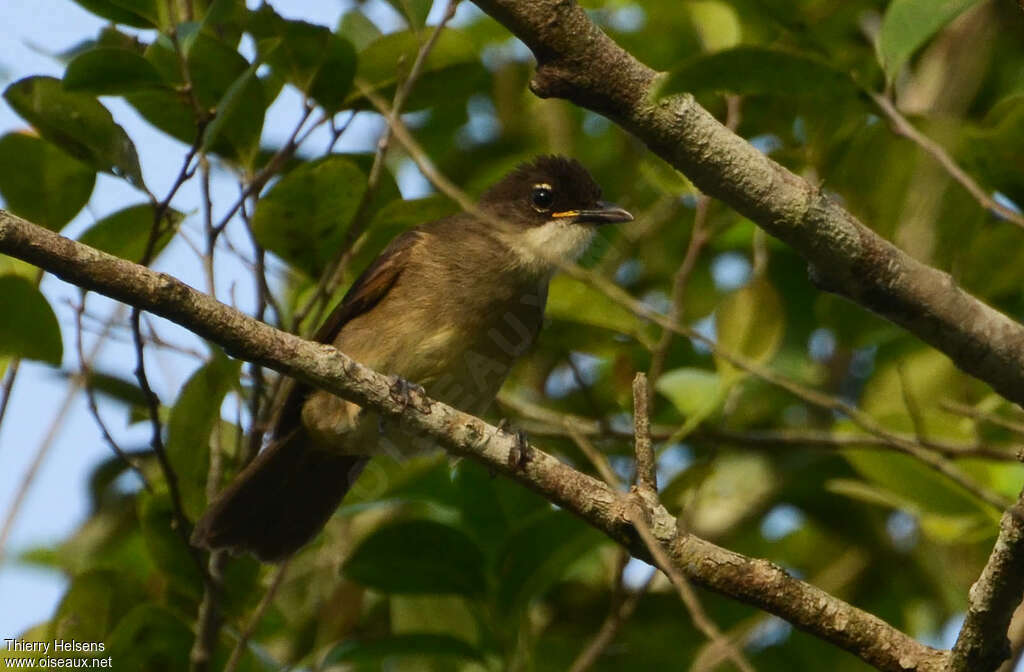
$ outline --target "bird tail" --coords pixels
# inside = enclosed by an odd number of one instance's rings
[[[333,513],[366,464],[367,457],[342,455],[310,448],[308,438],[302,429],[297,429],[268,446],[221,492],[197,523],[191,538],[193,546],[210,549],[226,548],[235,551],[249,551],[268,563],[283,560],[313,538]]]

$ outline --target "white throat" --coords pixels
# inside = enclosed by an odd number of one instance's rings
[[[521,265],[540,272],[553,270],[559,262],[575,261],[585,250],[593,238],[594,226],[578,224],[562,219],[556,219],[515,234],[503,236],[505,243]]]

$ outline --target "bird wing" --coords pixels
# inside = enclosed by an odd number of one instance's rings
[[[333,343],[344,326],[353,319],[372,310],[386,295],[397,281],[406,265],[409,254],[422,235],[418,230],[411,230],[395,238],[366,270],[355,281],[340,302],[313,336],[313,340],[323,343]],[[311,389],[305,385],[296,384],[288,394],[272,432],[273,437],[285,436],[301,423],[301,408]]]

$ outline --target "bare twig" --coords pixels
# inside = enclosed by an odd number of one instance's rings
[[[740,369],[787,391],[806,402],[831,411],[837,411],[845,415],[855,424],[868,433],[885,440],[895,449],[915,457],[998,510],[1003,511],[1010,503],[1007,499],[982,485],[942,456],[915,441],[909,441],[887,430],[869,415],[846,401],[806,387],[775,372],[734,353],[724,350],[712,339],[687,326],[671,322],[668,318],[638,301],[612,282],[574,264],[562,264],[562,271],[600,290],[609,298],[639,316],[650,320],[663,327],[702,343],[718,356]]]
[[[79,303],[74,307],[76,319],[76,350],[79,361],[79,375],[83,380],[83,385],[89,410],[105,441],[118,458],[137,474],[147,492],[153,492],[152,486],[137,461],[125,453],[114,438],[100,415],[93,388],[89,381],[89,377],[91,373],[89,359],[85,354],[83,344],[82,316],[85,308],[86,294],[83,290]]]
[[[216,646],[222,621],[219,607],[221,594],[223,589],[223,570],[228,558],[227,551],[217,550],[210,553],[204,578],[204,593],[198,610],[195,639],[189,657],[191,672],[204,672],[210,669],[210,665]]]
[[[368,176],[367,185],[345,237],[344,243],[336,256],[328,264],[308,302],[296,311],[294,319],[296,330],[315,305],[320,308],[314,323],[319,323],[326,306],[326,299],[334,293],[343,280],[345,271],[352,256],[352,246],[368,224],[369,209],[380,183],[385,158],[392,138],[393,128],[389,123],[378,140],[373,162]],[[419,50],[407,77],[396,89],[390,109],[397,116],[406,102],[421,74],[424,65],[446,26],[454,16],[460,0],[449,0],[443,16]],[[356,85],[367,91],[366,84],[357,81]]]
[[[940,407],[950,412],[1006,429],[1015,433],[1024,435],[1024,424],[993,414],[980,411],[968,405],[946,400],[940,402]]]
[[[657,492],[657,477],[655,457],[651,442],[649,412],[650,398],[650,392],[646,375],[642,372],[638,372],[635,376],[632,384],[634,408],[634,428],[636,463],[635,467],[636,475],[635,480],[637,487],[655,493]]]
[[[907,441],[888,431],[867,414],[845,401],[803,386],[741,356],[724,350],[712,339],[687,326],[674,322],[667,317],[634,298],[619,286],[597,274],[576,264],[557,259],[552,259],[563,272],[590,285],[634,314],[657,324],[661,327],[705,344],[718,356],[740,369],[779,387],[811,404],[847,415],[854,423],[870,434],[887,440],[893,448],[915,457],[1001,512],[1010,504],[1009,500],[985,487],[943,457],[913,441]],[[400,119],[391,114],[380,97],[366,91],[367,96],[393,126],[395,137],[401,142],[428,179],[440,190],[470,212],[486,218],[464,192],[440,173]]]
[[[686,292],[691,276],[702,251],[713,235],[706,226],[713,198],[701,193],[697,201],[690,238],[682,261],[673,278],[668,317],[674,322],[681,322],[684,314]],[[663,373],[667,356],[675,335],[671,330],[663,329],[659,339],[652,353],[652,361],[647,375],[652,385],[656,383]],[[726,99],[727,106],[726,127],[735,132],[741,122],[741,108],[742,98],[730,94]]]
[[[710,441],[759,448],[785,447],[836,450],[850,447],[895,450],[890,439],[871,435],[838,433],[810,430],[753,430],[739,431],[703,425],[689,435],[694,441]],[[528,420],[523,427],[532,435],[572,437],[572,432],[585,437],[600,437],[633,439],[633,431],[606,426],[597,420],[552,410],[521,398],[499,394],[498,402]],[[978,458],[1002,461],[1019,461],[1016,455],[1024,446],[1016,444],[1008,445],[1001,449],[972,444],[931,441],[928,448],[947,458]],[[676,432],[678,428],[655,424],[651,429],[652,439],[666,440]],[[914,436],[893,432],[893,436],[904,441],[915,441]]]
[[[740,651],[726,638],[718,627],[707,615],[689,581],[673,563],[658,540],[653,534],[645,517],[644,508],[639,503],[627,509],[627,515],[645,545],[652,555],[656,565],[668,576],[678,593],[695,626],[716,648],[725,653],[742,672],[753,672],[753,668]]]
[[[299,134],[315,108],[308,104],[304,103],[302,116],[285,143],[268,161],[265,166],[249,180],[239,197],[235,202],[214,226],[214,230],[219,232],[225,228],[234,215],[249,197],[257,195],[267,183],[296,152],[301,143],[298,139]],[[328,120],[326,116],[312,126],[309,131]]]
[[[1024,497],[1002,515],[999,535],[984,569],[970,591],[968,609],[965,620],[949,659],[948,672],[989,672],[996,669],[1011,653],[1006,634],[1013,614],[1024,594]]]
[[[626,518],[629,496],[613,490],[600,481],[575,470],[532,444],[523,450],[520,440],[474,417],[414,391],[412,400],[395,398],[392,379],[363,366],[328,345],[312,343],[259,322],[168,276],[75,242],[0,210],[0,251],[41,267],[67,281],[169,319],[224,348],[228,355],[260,363],[307,384],[380,412],[414,433],[419,432],[456,455],[470,457],[537,492],[553,504],[570,511],[642,558],[651,556]],[[651,530],[675,565],[697,584],[774,613],[798,627],[851,652],[884,672],[904,672],[910,664],[919,672],[938,672],[946,660],[945,654],[920,643],[885,622],[787,574],[777,566],[726,550],[691,534],[679,534],[676,520],[657,502],[647,503]],[[515,456],[529,454],[526,462]]]
[[[270,585],[264,594],[241,634],[233,649],[230,657],[222,672],[235,672],[247,647],[248,642],[251,638],[270,605],[286,574],[288,567],[288,561],[284,560],[275,570]]]
[[[0,531],[0,561],[4,556],[7,542],[32,484],[55,441],[70,411],[76,395],[86,381],[81,377],[72,377],[70,381],[63,400],[54,417],[42,441],[36,451],[17,489]],[[100,353],[106,341],[106,337],[110,327],[116,320],[116,316],[107,322],[106,329],[100,333],[86,357],[86,363],[90,366]]]
[[[1019,227],[1024,228],[1024,216],[998,202],[983,189],[950,155],[943,147],[916,129],[896,107],[889,97],[875,92],[868,93],[879,109],[886,117],[895,133],[913,142],[935,159],[950,176],[975,198],[982,207],[1013,223]]]
[[[606,457],[590,442],[588,438],[577,430],[572,424],[567,422],[565,426],[567,432],[577,446],[595,467],[598,473],[607,484],[617,490],[622,490],[623,486],[617,475],[610,465]]]
[[[641,599],[646,593],[657,572],[652,571],[643,584],[633,591],[627,591],[623,579],[625,569],[630,556],[624,550],[619,556],[616,583],[613,590],[609,611],[599,630],[577,657],[569,668],[569,672],[584,672],[593,666],[612,642],[625,623],[631,618]]]
[[[11,359],[7,369],[2,388],[0,388],[0,424],[2,424],[5,415],[13,390],[20,366],[21,359],[17,357]]]

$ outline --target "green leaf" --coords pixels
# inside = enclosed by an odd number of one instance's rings
[[[743,520],[761,509],[781,482],[771,462],[764,454],[750,453],[725,453],[710,463],[710,468],[699,478],[693,490],[679,502],[695,532],[701,535],[715,538],[725,534]],[[690,470],[686,470],[679,476],[685,480]]]
[[[212,122],[206,127],[202,144],[202,151],[209,151],[216,147],[219,140],[223,140],[231,145],[234,154],[243,164],[250,167],[258,155],[260,138],[263,126],[265,105],[261,80],[256,75],[257,66],[253,65],[246,69],[231,86],[218,104]]]
[[[888,77],[892,79],[915,51],[928,41],[933,35],[959,15],[978,2],[978,0],[893,0],[889,5],[883,20],[878,45],[880,59]]]
[[[465,533],[451,526],[428,520],[412,520],[385,525],[373,532],[355,549],[345,564],[343,571],[348,578],[372,588],[386,592],[442,594],[479,595],[486,590],[486,582],[483,571],[483,556],[479,548]]]
[[[107,653],[119,669],[130,670],[145,670],[149,672],[176,672],[189,668],[189,654],[195,637],[190,628],[169,609],[156,604],[146,603],[137,606],[121,619],[107,640]]]
[[[868,381],[861,394],[861,408],[890,430],[912,433],[919,431],[927,438],[967,442],[977,440],[973,425],[962,416],[943,408],[942,402],[952,397],[966,402],[975,396],[971,393],[984,394],[984,387],[956,368],[947,356],[933,349],[921,348],[895,360],[879,364],[876,371]],[[908,408],[908,397],[913,408]]]
[[[99,32],[95,39],[86,39],[56,54],[55,57],[62,62],[68,63],[85,52],[100,48],[113,48],[131,51],[140,55],[144,52],[145,45],[138,38],[120,31],[112,25],[105,25]]]
[[[59,366],[62,359],[62,340],[57,319],[46,299],[35,284],[17,275],[1,275],[0,280],[0,315],[11,316],[7,319],[0,320],[0,354],[38,360]]]
[[[434,0],[387,0],[390,5],[404,17],[410,27],[417,30],[422,28],[425,24]]]
[[[550,282],[546,313],[549,318],[563,320],[602,328],[637,337],[641,336],[642,326],[637,317],[596,289],[580,281],[564,275],[558,275]]]
[[[138,519],[147,552],[153,563],[178,594],[183,595],[194,601],[198,601],[202,595],[203,588],[202,577],[187,545],[176,529],[177,524],[169,494],[165,491],[154,493],[140,492],[137,502]],[[182,480],[188,475],[177,472],[180,485],[184,491]]]
[[[136,149],[122,127],[115,123],[109,111],[93,97],[86,94],[65,91],[61,80],[49,77],[36,76],[22,79],[10,85],[4,92],[4,98],[18,114],[35,127],[42,136],[73,156],[102,171],[125,177],[137,186],[142,186],[143,182]]]
[[[449,199],[438,195],[424,198],[406,200],[399,198],[388,203],[378,211],[353,257],[349,267],[356,269],[366,268],[391,240],[402,233],[418,225],[440,219],[458,212],[460,208]]]
[[[842,451],[842,455],[862,476],[905,499],[915,503],[917,510],[926,513],[950,516],[987,514],[989,512],[980,501],[939,473],[910,456],[890,452],[866,449],[848,449]]]
[[[84,52],[69,63],[62,79],[65,91],[75,91],[98,95],[122,95],[149,88],[161,88],[165,86],[162,78],[154,66],[141,55],[127,49],[113,48],[96,48]]]
[[[715,320],[718,345],[726,352],[741,356],[754,363],[761,364],[767,363],[774,357],[782,343],[785,327],[785,319],[780,298],[775,289],[765,279],[757,279],[725,298],[716,311]],[[724,377],[732,377],[739,374],[738,370],[722,358],[716,356],[716,365]]]
[[[121,572],[108,569],[99,569],[85,572],[74,577],[68,590],[61,601],[51,625],[51,638],[87,642],[102,642],[115,625],[143,596],[141,588],[128,576]]]
[[[177,475],[184,509],[189,518],[198,518],[206,504],[205,486],[209,470],[210,436],[220,417],[221,404],[226,394],[237,386],[241,362],[215,352],[210,361],[195,372],[185,384],[172,409],[168,422],[167,457]]]
[[[481,661],[483,656],[476,648],[457,638],[449,635],[426,633],[410,633],[390,636],[381,639],[371,640],[350,640],[340,643],[331,650],[323,661],[323,666],[328,667],[345,663],[367,665],[376,664],[380,665],[395,658],[411,657],[424,658],[458,658]]]
[[[715,0],[695,0],[682,6],[688,12],[700,35],[703,46],[706,51],[712,52],[734,47],[740,43],[742,35],[742,26],[736,10],[729,4]]]
[[[331,32],[327,37],[323,50],[323,62],[312,81],[309,91],[310,96],[330,113],[336,112],[342,109],[348,93],[351,89],[356,67],[356,53],[353,44]]]
[[[890,509],[905,511],[919,518],[922,531],[932,540],[946,544],[967,544],[991,538],[995,531],[995,521],[993,517],[980,511],[961,513],[934,513],[921,508],[920,503],[880,485],[851,479],[831,479],[825,483],[825,490],[854,499]]]
[[[73,218],[89,200],[95,183],[95,172],[82,162],[72,158],[44,140],[24,133],[11,133],[0,138],[0,192],[8,210],[37,224],[57,232]]]
[[[73,0],[78,4],[99,17],[118,23],[139,28],[151,28],[155,26],[154,22],[137,12],[124,7],[121,3],[114,0]]]
[[[339,155],[331,155],[295,169],[286,175],[257,203],[253,217],[253,232],[260,245],[279,256],[290,264],[317,278],[331,259],[337,254],[365,192],[366,179],[362,171],[349,159]]]
[[[234,48],[206,33],[194,33],[191,38],[186,60],[193,91],[200,110],[217,110],[225,119],[217,124],[219,129],[211,146],[214,152],[228,159],[251,159],[261,130],[268,101],[264,95],[262,81],[257,78],[246,78],[251,65]],[[194,107],[189,99],[175,91],[150,90],[127,94],[126,99],[144,118],[156,127],[187,144],[195,142],[198,123]],[[168,87],[177,90],[185,88],[180,59],[173,45],[166,37],[160,37],[147,48],[145,57],[157,70]],[[228,99],[228,95],[234,86],[239,89]]]
[[[598,546],[604,538],[601,534],[567,513],[560,511],[544,511],[506,537],[504,547],[498,556],[500,564],[497,569],[497,604],[510,618],[516,618],[531,600],[544,594],[590,551]]]
[[[168,28],[171,24],[169,13],[171,11],[169,3],[159,0],[109,0],[122,9],[144,18],[151,22],[155,27],[162,28]]]
[[[356,67],[356,52],[354,46],[346,39],[333,33],[324,27],[302,21],[286,20],[278,15],[269,6],[265,5],[252,15],[250,29],[259,42],[261,57],[301,91],[308,94],[330,112],[338,111],[350,90]]]
[[[85,377],[85,384],[106,399],[123,404],[128,407],[145,405],[147,401],[146,396],[134,378],[130,379],[113,374],[109,374],[90,369]],[[74,374],[70,372],[62,372],[61,375],[66,379],[70,379]]]
[[[440,35],[424,64],[419,78],[403,110],[411,111],[438,103],[460,98],[474,90],[486,75],[480,63],[475,45],[469,37],[457,30],[448,28]],[[421,36],[412,30],[386,34],[370,44],[359,54],[356,77],[370,89],[387,100],[391,101],[397,83],[406,79],[421,46]],[[354,90],[346,100],[343,107],[373,108],[359,90]]]
[[[723,392],[723,382],[718,373],[698,368],[684,367],[663,373],[654,387],[672,402],[684,417],[698,416],[702,418],[717,407]]]
[[[155,213],[154,206],[147,203],[128,207],[103,218],[88,229],[79,238],[79,242],[116,256],[139,263],[142,261],[154,225]],[[161,231],[152,250],[151,261],[163,250],[173,237],[178,225],[183,219],[185,215],[170,209],[161,224]]]
[[[812,56],[773,48],[754,46],[743,46],[710,54],[703,54],[690,59],[671,71],[659,89],[659,97],[680,93],[727,92],[744,95],[806,96],[820,98],[829,98],[854,95],[857,89],[852,79],[845,73],[834,68],[827,62]]]
[[[1024,173],[1021,169],[1021,158],[1024,154],[1024,95],[1017,93],[1001,100],[992,107],[981,126],[967,129],[961,152],[972,171],[982,176],[987,184],[1007,194],[1018,203],[1024,202]]]
[[[343,14],[337,29],[337,33],[349,40],[360,52],[371,43],[380,38],[382,34],[379,28],[358,9],[348,10]]]

